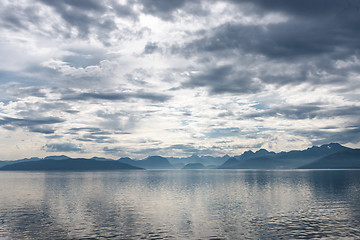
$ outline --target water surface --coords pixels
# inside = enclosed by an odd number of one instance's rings
[[[276,171],[207,170],[149,170],[145,171],[87,172],[0,172],[0,239],[255,239],[303,239],[313,238],[336,239],[346,238],[351,239],[360,238],[360,171],[343,170],[335,171],[310,171],[306,170]]]

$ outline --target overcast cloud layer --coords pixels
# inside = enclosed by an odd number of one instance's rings
[[[185,0],[123,0],[72,0],[54,1],[6,0],[0,2],[0,130],[0,160],[10,160],[25,157],[63,154],[87,157],[93,156],[142,158],[148,155],[176,156],[201,155],[237,155],[248,149],[255,150],[262,148],[275,151],[305,148],[335,141],[350,147],[360,147],[360,3],[356,0],[333,1],[329,0],[274,0],[193,1]]]

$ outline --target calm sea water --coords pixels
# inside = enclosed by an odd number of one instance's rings
[[[333,239],[360,239],[360,171],[252,171],[230,170],[167,170],[155,171],[84,172],[0,172],[0,239],[302,239],[316,238]]]

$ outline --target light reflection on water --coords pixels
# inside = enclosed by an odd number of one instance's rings
[[[0,172],[0,239],[164,239],[271,239],[316,238],[334,239],[345,238],[360,238],[360,171],[252,171],[230,170],[158,170],[152,171],[80,172]]]

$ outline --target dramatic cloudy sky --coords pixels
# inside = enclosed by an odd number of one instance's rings
[[[356,0],[333,1],[329,0],[230,0],[226,1],[162,0],[36,0],[1,0],[0,8],[0,159],[16,159],[25,157],[53,155],[118,157],[125,156],[140,158],[150,155],[174,156],[239,154],[246,150],[264,148],[275,151],[305,148],[335,141],[350,147],[360,147],[360,2]]]

